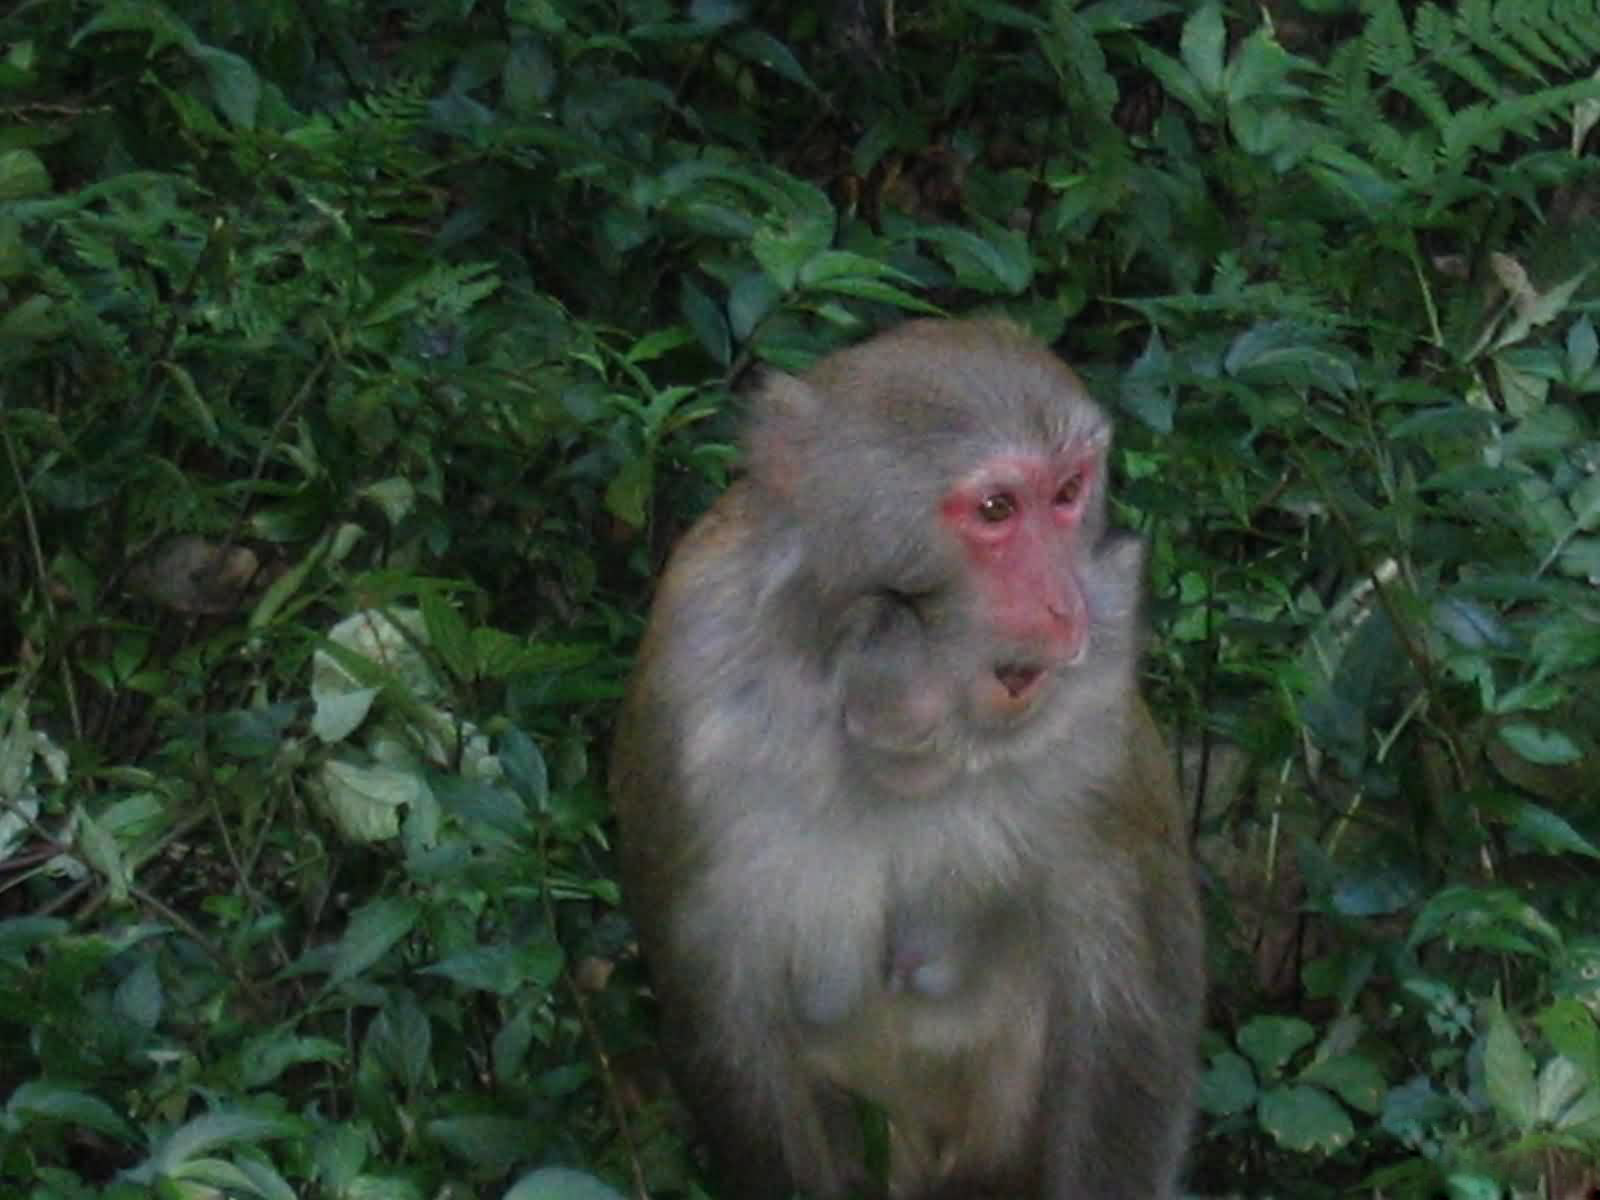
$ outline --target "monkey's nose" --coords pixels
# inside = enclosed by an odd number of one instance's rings
[[[1004,664],[995,668],[995,676],[1013,700],[1019,698],[1033,686],[1043,673],[1042,668],[1026,664]]]

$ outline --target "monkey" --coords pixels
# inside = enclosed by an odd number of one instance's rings
[[[802,376],[771,373],[752,395],[741,476],[679,542],[660,581],[619,717],[610,765],[623,891],[661,1012],[663,1050],[729,1200],[805,1195],[829,1200],[883,1184],[895,1200],[1036,1196],[1045,1200],[1172,1200],[1190,1131],[1205,983],[1203,926],[1177,785],[1164,742],[1138,690],[1145,545],[1106,526],[1109,418],[1055,353],[1003,320],[915,320],[822,359]],[[879,1113],[889,1149],[885,1181],[867,1170],[862,1109]]]

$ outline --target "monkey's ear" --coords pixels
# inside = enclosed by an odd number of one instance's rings
[[[823,422],[824,396],[797,377],[775,371],[767,374],[752,398],[745,442],[745,458],[748,475],[761,487],[788,498],[802,493],[817,461],[819,433]]]

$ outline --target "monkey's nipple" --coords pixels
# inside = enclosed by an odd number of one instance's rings
[[[1012,700],[1022,700],[1035,686],[1044,674],[1042,667],[1030,664],[1013,663],[996,666],[994,673],[996,678]]]

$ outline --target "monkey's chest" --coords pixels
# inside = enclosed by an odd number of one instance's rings
[[[888,1117],[900,1156],[944,1162],[983,1131],[992,1146],[998,1109],[1007,1109],[1016,1129],[1025,1128],[1025,1114],[1017,1111],[1017,1097],[1033,1095],[1024,1079],[1042,1059],[1048,991],[1036,956],[1027,954],[1015,915],[1003,909],[951,912],[931,905],[901,908],[890,914],[871,959],[853,986],[824,972],[812,978],[813,991],[799,996],[801,1058],[814,1076],[880,1106]]]

